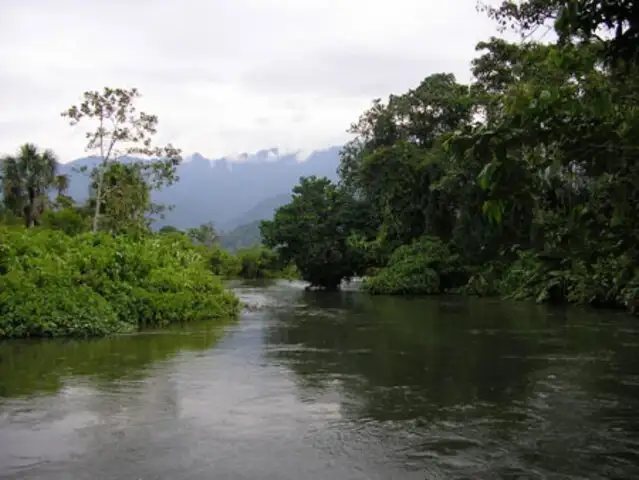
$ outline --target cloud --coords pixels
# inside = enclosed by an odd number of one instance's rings
[[[475,44],[495,33],[493,23],[475,10],[474,0],[348,0],[137,0],[133,2],[89,2],[78,0],[4,0],[0,32],[0,103],[3,112],[0,127],[0,153],[13,153],[20,143],[32,141],[44,148],[53,148],[65,162],[84,154],[82,129],[71,130],[59,113],[80,99],[82,92],[107,86],[137,87],[143,94],[140,107],[160,117],[158,142],[172,142],[187,153],[198,151],[211,157],[275,146],[292,150],[321,148],[347,140],[346,129],[375,98],[401,92],[418,84],[428,73],[451,71],[467,82]]]

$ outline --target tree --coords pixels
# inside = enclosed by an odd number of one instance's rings
[[[110,163],[102,174],[101,217],[101,229],[113,233],[141,233],[149,230],[151,219],[147,214],[155,212],[151,199],[150,185],[146,182],[141,169],[142,165],[138,163],[127,164],[119,163]],[[100,176],[99,171],[94,171],[92,176],[91,193],[89,202],[95,210],[97,199],[96,193]]]
[[[181,233],[181,231],[177,228],[171,225],[165,225],[160,228],[159,231],[160,234],[164,234]]]
[[[203,224],[196,228],[191,228],[187,230],[187,235],[191,240],[193,242],[197,244],[207,246],[209,247],[217,243],[219,236],[212,222],[207,223]]]
[[[451,236],[455,217],[454,207],[444,190],[431,188],[438,182],[449,159],[441,147],[443,137],[470,124],[474,106],[469,87],[456,82],[454,75],[441,73],[428,76],[415,88],[401,95],[391,95],[386,103],[375,101],[372,107],[361,116],[359,122],[351,127],[350,132],[356,134],[355,139],[342,151],[340,168],[341,184],[371,206],[375,217],[379,220],[377,241],[375,246],[382,258],[389,257],[393,250],[426,234],[434,234],[447,238]]]
[[[93,216],[92,229],[94,233],[98,231],[103,202],[105,177],[109,163],[121,160],[126,156],[130,162],[136,163],[141,171],[149,172],[148,179],[152,188],[160,188],[164,185],[169,185],[176,180],[175,169],[181,160],[180,151],[169,144],[163,148],[153,145],[153,137],[157,132],[158,117],[144,112],[138,112],[135,106],[135,100],[141,96],[136,88],[128,89],[105,87],[102,92],[94,91],[85,92],[81,104],[72,106],[61,114],[74,126],[82,122],[90,123],[90,127],[86,133],[87,142],[85,150],[99,154],[100,162],[93,175],[95,184],[95,208]],[[146,162],[129,158],[135,154],[162,160]]]
[[[59,196],[65,195],[69,187],[69,180],[68,176],[64,175],[57,175],[54,179],[54,186],[56,191],[56,195]]]
[[[632,52],[636,50],[634,4],[622,1],[528,0],[507,2],[491,13],[505,21],[521,21],[523,29],[532,30],[554,16],[560,39],[556,43],[510,42],[495,37],[477,45],[479,54],[472,64],[474,80],[470,86],[459,85],[450,74],[434,74],[410,91],[389,97],[388,101],[375,100],[350,131],[357,136],[342,149],[339,188],[322,179],[302,179],[292,202],[277,211],[274,220],[261,225],[265,244],[277,250],[283,258],[294,261],[306,281],[333,289],[343,279],[369,265],[367,287],[375,293],[437,293],[460,289],[467,292],[621,307],[639,312],[639,217],[636,206],[639,202],[639,69]],[[597,38],[598,29],[612,36],[612,40]]]
[[[358,229],[354,217],[358,216],[358,203],[343,190],[339,188],[326,178],[301,177],[299,185],[293,188],[292,202],[277,209],[273,221],[263,221],[260,228],[265,245],[275,250],[285,264],[294,262],[303,278],[313,286],[336,291],[343,279],[349,279],[364,269],[361,260],[349,246],[349,236]]]
[[[21,146],[16,156],[7,156],[1,159],[3,200],[6,208],[15,215],[24,218],[25,227],[30,228],[39,223],[40,216],[47,207],[49,190],[56,185],[60,185],[64,182],[69,183],[65,176],[57,176],[58,162],[54,153],[50,149],[40,152],[34,144],[27,143]]]
[[[504,28],[508,26],[519,29],[523,35],[529,34],[551,21],[562,45],[577,39],[586,43],[599,42],[605,46],[605,56],[609,63],[621,61],[635,64],[639,59],[639,19],[636,2],[632,0],[521,0],[517,2],[510,0],[503,0],[496,8],[481,4],[483,9]]]

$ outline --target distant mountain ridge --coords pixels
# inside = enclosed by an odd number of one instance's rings
[[[218,229],[228,231],[247,224],[252,223],[258,220],[268,219],[272,218],[276,210],[281,206],[290,202],[292,197],[290,192],[267,198],[259,202],[247,211],[239,216],[218,225]]]
[[[209,159],[198,153],[187,156],[176,171],[181,180],[174,185],[153,194],[153,201],[174,205],[174,209],[168,213],[163,221],[157,222],[157,226],[172,225],[181,229],[193,227],[212,221],[218,230],[229,231],[239,226],[271,217],[275,209],[288,202],[292,189],[298,182],[300,177],[314,175],[337,179],[340,146],[334,146],[326,149],[314,151],[301,162],[297,153],[281,154],[277,148],[264,149],[252,154],[243,154],[230,158]],[[73,167],[86,166],[90,168],[100,160],[95,157],[86,157],[62,165],[61,172],[71,176],[69,194],[78,201],[82,201],[88,197],[88,178],[84,175],[73,172]]]
[[[220,242],[223,247],[233,252],[237,251],[239,249],[253,247],[262,243],[262,239],[260,229],[261,220],[256,220],[242,225],[241,225],[228,232],[221,232],[220,237]]]

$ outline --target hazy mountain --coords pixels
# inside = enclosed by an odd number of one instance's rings
[[[295,154],[280,154],[276,148],[259,151],[253,154],[243,154],[233,161],[227,158],[211,160],[198,153],[186,157],[178,169],[180,180],[177,184],[154,193],[154,201],[176,206],[158,226],[167,224],[182,228],[194,227],[212,220],[219,230],[230,230],[240,225],[270,217],[275,209],[288,201],[293,186],[297,184],[301,176],[317,175],[336,180],[340,146],[335,147],[316,151],[300,162]],[[69,173],[71,177],[70,195],[78,201],[86,200],[88,189],[88,180],[85,175],[72,173],[72,167],[86,166],[91,168],[99,159],[87,157],[63,165],[63,173]]]
[[[260,226],[261,220],[255,220],[255,221],[239,226],[228,232],[222,232],[220,235],[220,241],[221,245],[231,251],[237,251],[238,249],[250,247],[261,244],[261,240]]]
[[[275,212],[279,207],[288,203],[292,200],[290,191],[288,192],[264,199],[259,202],[251,208],[239,216],[218,224],[218,229],[220,230],[229,231],[241,226],[258,221],[272,218]]]

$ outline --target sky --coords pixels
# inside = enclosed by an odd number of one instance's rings
[[[375,98],[406,92],[431,73],[452,72],[461,81],[470,81],[470,64],[476,43],[497,34],[495,23],[476,10],[475,0],[17,0],[0,0],[0,155],[13,153],[26,141],[54,150],[63,163],[86,155],[83,129],[70,127],[59,113],[81,100],[82,92],[110,87],[137,88],[143,95],[138,104],[140,109],[159,116],[158,144],[174,143],[186,155],[197,151],[211,159],[278,146],[281,151],[309,151],[343,143],[350,138],[346,131]]]

